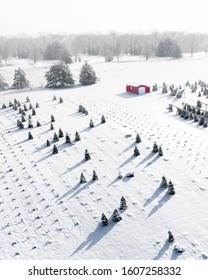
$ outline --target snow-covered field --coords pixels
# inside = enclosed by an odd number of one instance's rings
[[[144,96],[139,96],[125,92],[125,84],[131,81],[149,85],[166,83],[184,87],[187,80],[193,83],[200,79],[207,82],[208,60],[203,54],[191,58],[187,56],[180,60],[158,60],[123,57],[120,62],[105,63],[101,57],[87,58],[100,80],[96,85],[85,87],[77,86],[71,89],[61,90],[49,90],[42,87],[45,83],[44,74],[52,62],[40,61],[35,64],[27,60],[12,60],[9,65],[0,69],[7,82],[12,83],[14,69],[21,66],[33,86],[33,90],[10,90],[0,93],[0,109],[4,102],[8,107],[0,110],[0,230],[1,234],[0,259],[142,259],[147,260],[168,259],[208,259],[208,143],[207,139],[208,128],[201,127],[195,122],[181,118],[174,112],[170,113],[167,109],[169,102],[179,107],[183,101],[195,105],[198,98],[198,91],[192,94],[189,88],[185,88],[185,95],[180,99],[161,93],[161,89]],[[30,106],[26,101],[27,95],[34,107],[37,101],[41,107],[36,109],[36,115],[31,117],[35,128],[28,129],[26,121],[24,130],[19,129],[16,124],[20,114],[7,105],[16,98],[23,105]],[[59,151],[55,156],[52,152],[54,131],[58,133],[59,128],[70,135],[73,144],[66,144],[63,137],[56,143]],[[128,209],[121,213],[122,219],[119,223],[114,223],[111,219],[112,212],[120,207],[120,200],[123,195],[127,199]],[[172,197],[167,190],[160,187],[162,175],[173,182],[176,192]],[[152,152],[154,140],[162,147],[164,155],[160,157]],[[82,62],[69,66],[77,81]],[[109,218],[109,225],[104,227],[99,224],[102,212]],[[124,175],[129,172],[135,172],[135,177],[118,179],[119,170]],[[81,103],[88,111],[89,115],[78,113],[78,108]],[[175,245],[182,245],[186,250],[181,254],[174,250]],[[176,239],[173,243],[167,242],[169,229]],[[85,148],[90,152],[91,160],[85,162],[84,157]],[[50,119],[52,113],[55,117],[54,130],[50,130]],[[87,180],[86,184],[79,184],[80,175],[83,172]],[[81,141],[75,143],[74,138],[76,130],[80,133]],[[99,181],[92,181],[93,169],[98,173]],[[137,157],[132,156],[136,144],[141,154]],[[135,138],[137,131],[143,141],[137,145]],[[106,124],[101,124],[101,115],[106,116]],[[90,118],[95,123],[95,128],[89,128]],[[31,131],[34,139],[28,140],[28,131]],[[208,100],[203,96],[199,99],[208,104]],[[51,146],[46,147],[46,139],[51,141]],[[59,97],[63,98],[64,102],[59,104]],[[42,124],[36,128],[37,119]],[[53,100],[55,94],[58,100]]]

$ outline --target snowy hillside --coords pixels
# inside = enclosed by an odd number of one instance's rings
[[[11,61],[10,65],[0,69],[2,75],[11,84],[16,67],[22,67],[33,86],[33,90],[9,90],[0,93],[0,230],[1,234],[0,259],[143,259],[147,260],[160,259],[208,259],[208,177],[207,170],[208,146],[207,137],[208,129],[191,120],[185,120],[176,114],[176,110],[169,112],[168,107],[169,103],[181,108],[183,102],[195,105],[198,99],[199,89],[194,94],[185,84],[188,79],[192,83],[199,80],[207,82],[208,58],[199,55],[193,58],[186,57],[180,60],[145,60],[138,58],[123,57],[120,62],[105,63],[101,57],[87,58],[100,80],[97,84],[86,87],[77,86],[67,90],[49,90],[42,87],[45,82],[44,75],[50,65],[44,61],[34,63],[26,60]],[[125,92],[125,86],[130,80],[151,86],[156,82],[159,86],[159,90],[143,96]],[[24,129],[17,128],[17,120],[20,116],[19,111],[7,106],[17,99],[23,109],[24,103],[28,109]],[[163,82],[177,86],[181,85],[185,90],[185,94],[181,98],[161,93]],[[115,224],[111,219],[112,212],[119,208],[122,195],[126,198],[128,209],[121,212],[122,220]],[[166,189],[160,187],[162,175],[173,182],[176,194],[171,196]],[[54,132],[58,132],[61,127],[65,135],[56,142],[59,154],[52,154]],[[30,103],[35,107],[37,101],[40,107],[35,109],[36,115],[32,116],[33,128],[27,128]],[[81,63],[77,63],[69,66],[77,82]],[[153,153],[152,148],[155,141],[162,146],[163,156]],[[103,212],[109,220],[108,226],[104,227],[99,223]],[[185,252],[177,253],[174,249],[175,244],[185,247]],[[172,243],[167,241],[169,229],[173,234],[176,240]],[[78,112],[80,104],[88,110],[88,115]],[[55,116],[54,130],[50,130],[51,114]],[[89,152],[92,160],[85,161],[84,156],[86,148]],[[83,184],[79,183],[81,172],[86,178],[87,182]],[[138,132],[143,142],[135,143],[135,137]],[[66,132],[70,136],[72,144],[65,143]],[[100,179],[92,182],[93,169]],[[74,141],[76,131],[80,133],[81,141]],[[140,156],[133,156],[136,144],[140,152]],[[202,95],[199,100],[208,104],[208,99]],[[129,172],[135,172],[135,177],[124,177]],[[101,115],[106,117],[106,123],[101,124]],[[94,123],[94,128],[88,128],[91,118]],[[33,136],[33,140],[28,140],[29,130]],[[117,178],[120,170],[124,178]],[[47,138],[52,145],[46,147]],[[36,127],[37,120],[41,123],[41,127]],[[63,103],[59,103],[59,97],[63,97]],[[3,103],[8,107],[1,109]],[[31,101],[26,102],[27,95]],[[54,94],[58,99],[53,100]]]

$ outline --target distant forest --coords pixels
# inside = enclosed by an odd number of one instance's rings
[[[114,32],[106,34],[63,34],[59,35],[43,34],[33,37],[29,35],[7,36],[0,36],[0,64],[7,64],[10,58],[31,59],[35,62],[41,59],[47,59],[51,60],[56,59],[71,63],[72,61],[67,58],[73,56],[75,61],[80,60],[82,55],[91,55],[89,56],[99,55],[104,57],[105,61],[119,60],[121,55],[144,56],[147,60],[151,57],[156,56],[169,56],[175,58],[181,57],[183,53],[190,53],[190,56],[193,56],[195,52],[204,52],[207,56],[208,44],[208,34],[196,33],[172,32],[163,32],[165,33],[154,32],[150,34],[138,34],[134,33],[130,34],[122,34]]]

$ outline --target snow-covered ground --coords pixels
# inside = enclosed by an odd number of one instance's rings
[[[93,67],[100,80],[97,84],[86,87],[77,86],[71,89],[61,90],[49,90],[42,87],[45,83],[44,74],[52,62],[40,61],[35,64],[27,60],[12,60],[9,65],[0,69],[7,82],[12,83],[14,69],[21,66],[33,86],[33,90],[10,90],[0,93],[0,109],[4,102],[8,107],[0,110],[0,228],[1,235],[0,259],[143,259],[147,260],[158,259],[208,259],[208,176],[207,172],[208,146],[207,138],[208,128],[201,127],[197,123],[180,118],[175,111],[171,113],[166,109],[170,103],[180,107],[183,101],[195,105],[198,98],[198,91],[192,94],[189,88],[184,86],[188,79],[192,84],[200,79],[207,82],[208,60],[202,53],[191,59],[188,55],[179,60],[163,60],[122,57],[120,62],[105,63],[102,57],[86,58]],[[185,95],[180,99],[161,93],[161,89],[144,96],[139,96],[125,92],[125,84],[131,81],[152,86],[155,82],[160,86],[164,83],[185,87]],[[35,128],[28,129],[26,121],[24,130],[18,129],[16,123],[20,114],[7,105],[16,98],[23,105],[30,106],[26,101],[27,95],[34,107],[37,101],[41,107],[36,109],[36,115],[31,117]],[[58,133],[59,128],[70,135],[73,144],[66,144],[63,137],[56,143],[59,151],[55,156],[52,152],[54,131]],[[122,219],[118,224],[111,221],[112,211],[119,208],[122,195],[126,198],[128,209],[121,213]],[[176,192],[172,197],[167,190],[160,187],[162,175],[173,182]],[[160,157],[152,153],[153,141],[162,146],[164,155]],[[82,63],[75,63],[69,66],[77,81]],[[102,212],[109,218],[109,225],[104,227],[99,224]],[[129,172],[135,172],[135,177],[118,179],[119,170],[124,175]],[[88,110],[89,116],[78,112],[78,108],[81,103]],[[175,244],[185,247],[185,252],[181,254],[174,251]],[[91,160],[85,162],[84,157],[85,148],[91,153]],[[167,242],[169,229],[176,239],[173,243]],[[54,130],[50,130],[50,119],[52,113],[55,117]],[[80,175],[83,172],[87,180],[86,184],[79,184]],[[80,133],[81,141],[75,143],[74,138],[76,130]],[[99,181],[92,181],[93,169],[98,173]],[[143,141],[137,145],[135,138],[137,131]],[[140,156],[133,156],[135,144],[139,148]],[[102,115],[106,116],[106,124],[100,124]],[[89,128],[90,118],[95,123],[95,128]],[[28,140],[28,131],[31,131],[34,139]],[[208,104],[208,100],[203,96],[199,99]],[[51,146],[46,147],[46,139],[51,141]],[[64,102],[59,104],[59,97],[63,98]],[[42,124],[36,128],[37,119]],[[53,100],[55,94],[58,100]]]

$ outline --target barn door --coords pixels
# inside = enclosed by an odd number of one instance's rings
[[[145,87],[139,87],[138,90],[138,94],[141,95],[145,94]]]

